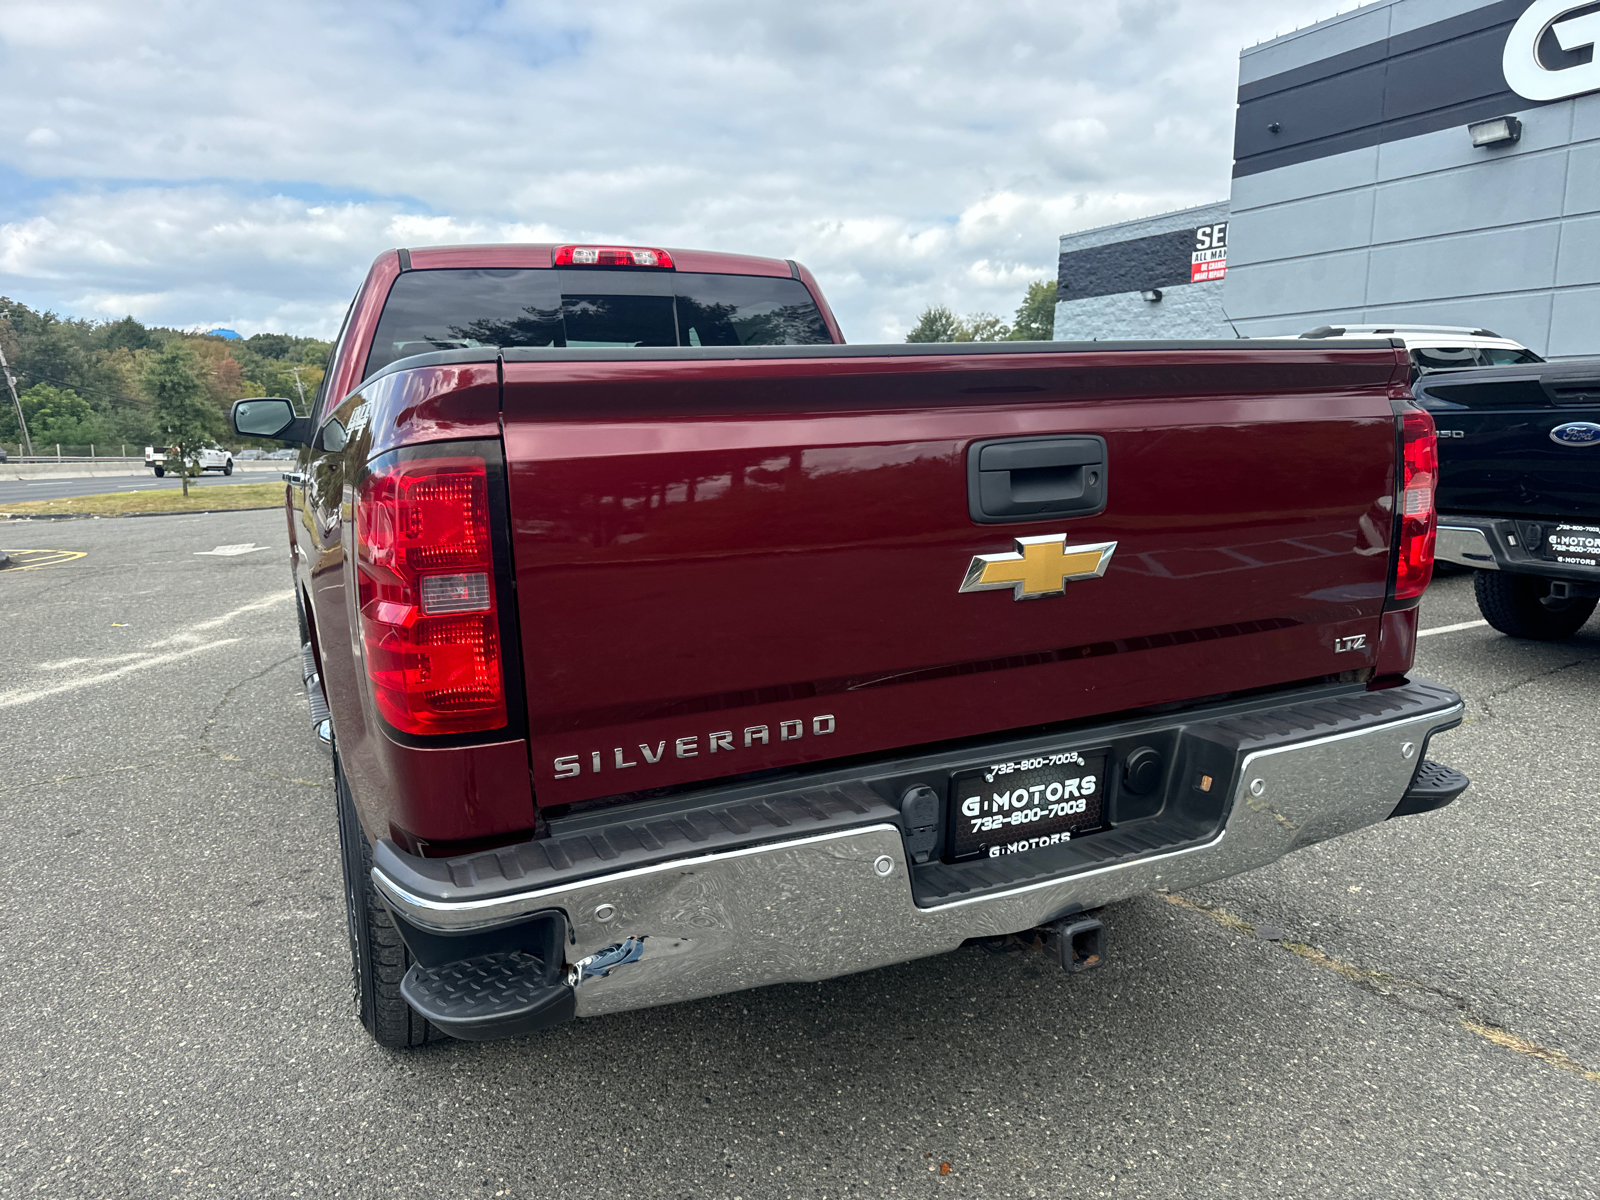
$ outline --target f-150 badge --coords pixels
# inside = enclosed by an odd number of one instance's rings
[[[1065,534],[1015,538],[1015,552],[974,556],[959,592],[1012,589],[1014,601],[1062,595],[1068,582],[1100,577],[1105,573],[1117,543],[1112,542],[1067,546]]]

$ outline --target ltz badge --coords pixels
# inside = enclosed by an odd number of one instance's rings
[[[1068,582],[1102,577],[1118,543],[1112,542],[1066,546],[1066,534],[1016,538],[1016,552],[974,556],[959,591],[963,593],[1011,588],[1015,601],[1062,595]]]

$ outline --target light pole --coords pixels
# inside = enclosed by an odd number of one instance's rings
[[[15,378],[4,355],[3,347],[0,347],[0,371],[3,371],[16,413],[20,429],[24,456],[31,457],[33,453],[31,442],[15,386]],[[2,314],[9,323],[10,314],[8,309]]]

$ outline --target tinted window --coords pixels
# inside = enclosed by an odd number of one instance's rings
[[[683,274],[676,277],[677,306],[681,344],[710,346],[826,344],[832,340],[820,313],[804,285],[794,279],[706,274]]]
[[[567,269],[455,269],[407,271],[394,284],[379,322],[365,372],[367,376],[398,359],[437,350],[479,347],[633,347],[827,344],[832,340],[820,312],[803,284],[794,279],[711,274]]]
[[[560,288],[554,271],[510,269],[454,269],[403,272],[392,286],[377,328],[364,375],[368,376],[400,358],[441,350],[489,346],[546,346],[563,344]]]
[[[1485,347],[1480,351],[1488,365],[1516,365],[1541,362],[1545,360],[1528,350],[1490,347]]]
[[[1445,369],[1457,369],[1484,365],[1475,347],[1416,347],[1410,349],[1410,355],[1414,364],[1421,370],[1425,371]]]
[[[679,345],[674,307],[673,276],[665,272],[587,271],[581,269],[543,272],[558,278],[566,346],[594,348],[669,347]]]

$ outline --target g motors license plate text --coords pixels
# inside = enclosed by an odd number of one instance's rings
[[[950,818],[950,858],[957,860],[978,857],[998,857],[1065,843],[1075,835],[1097,830],[1104,826],[1104,773],[1107,756],[1105,752],[1063,751],[995,764],[954,778]]]
[[[1542,548],[1543,558],[1560,563],[1592,567],[1600,565],[1600,527],[1568,524],[1556,524],[1545,528]]]

